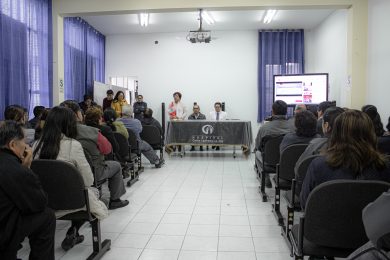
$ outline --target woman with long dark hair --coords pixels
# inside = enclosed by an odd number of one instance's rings
[[[60,160],[65,161],[75,166],[79,171],[89,192],[89,199],[92,213],[99,218],[104,218],[107,214],[107,208],[104,203],[98,200],[96,193],[96,189],[91,187],[93,185],[94,177],[86,158],[81,144],[75,139],[77,135],[77,124],[75,115],[69,108],[61,107],[55,107],[50,110],[47,116],[44,127],[42,130],[41,138],[33,144],[33,158],[38,159],[43,159]],[[76,244],[80,243],[84,240],[84,236],[77,234],[84,221],[72,221],[72,225],[69,229],[65,238],[61,245],[64,250],[68,250]],[[60,217],[71,212],[61,210],[56,212],[56,216]]]
[[[107,108],[104,112],[103,115],[104,123],[112,129],[112,131],[117,132],[118,132],[128,139],[129,137],[128,131],[127,130],[123,123],[123,122],[116,120],[118,116],[117,115],[115,111],[111,108]]]
[[[324,153],[320,157],[313,160],[308,169],[303,184],[301,194],[301,204],[303,208],[311,191],[320,184],[327,181],[339,179],[350,179],[381,180],[390,182],[390,171],[388,158],[377,150],[377,136],[375,132],[374,124],[367,114],[357,110],[348,110],[338,116],[335,121],[328,144],[328,146]]]
[[[112,102],[111,106],[116,112],[119,118],[120,117],[122,116],[122,108],[124,105],[128,105],[127,101],[126,101],[124,92],[120,91],[118,91],[115,96]]]

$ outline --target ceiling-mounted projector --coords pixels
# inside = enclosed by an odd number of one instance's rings
[[[203,30],[202,25],[203,20],[202,15],[202,9],[200,9],[199,12],[199,19],[200,23],[199,24],[200,26],[198,30],[194,31],[190,31],[188,35],[187,36],[187,40],[191,42],[192,43],[200,43],[204,42],[205,43],[209,43],[211,40],[211,31],[209,30]]]

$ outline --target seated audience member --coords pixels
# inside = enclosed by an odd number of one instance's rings
[[[86,94],[85,96],[84,94],[83,101],[79,103],[79,105],[85,115],[85,113],[89,108],[90,108],[97,105],[93,100],[92,96]]]
[[[113,100],[114,94],[113,90],[110,89],[106,91],[106,96],[103,100],[103,106],[102,108],[104,112],[107,108],[111,108],[111,104]]]
[[[0,127],[0,236],[0,260],[16,259],[18,249],[26,237],[28,237],[31,250],[29,260],[54,260],[54,242],[56,222],[55,216],[53,211],[47,207],[47,199],[45,191],[42,188],[39,179],[29,168],[32,161],[32,149],[25,143],[23,127],[15,121],[4,121]]]
[[[75,114],[69,108],[61,107],[53,107],[49,113],[39,141],[35,142],[33,148],[33,159],[39,159],[60,160],[70,163],[78,169],[83,179],[85,187],[89,189],[89,200],[91,211],[96,217],[101,218],[106,217],[108,214],[105,204],[99,200],[95,194],[99,192],[95,188],[91,187],[94,182],[93,174],[86,158],[81,144],[75,139],[77,135],[77,124]],[[80,243],[84,240],[84,236],[78,234],[79,229],[85,221],[73,220],[71,226],[68,230],[66,236],[61,245],[63,249],[67,251],[75,245]],[[57,218],[78,210],[68,211],[70,210],[59,210],[55,212]]]
[[[173,101],[169,104],[168,109],[169,116],[171,120],[183,120],[186,118],[187,112],[185,105],[181,102],[182,94],[179,92],[175,92],[173,95],[174,101]]]
[[[369,116],[372,121],[374,125],[376,135],[379,137],[383,136],[385,132],[383,128],[383,126],[380,115],[379,114],[376,107],[372,105],[366,105],[362,107],[361,111],[365,113]]]
[[[139,120],[142,121],[143,116],[144,118],[144,113],[147,108],[147,103],[145,102],[143,102],[143,97],[142,95],[138,95],[137,97],[137,101],[133,104],[134,118]]]
[[[200,108],[198,104],[196,103],[194,103],[193,108],[193,112],[188,118],[188,120],[206,120],[206,116],[200,112]],[[195,151],[195,146],[191,146],[191,147],[190,151]],[[200,151],[203,151],[203,146],[200,146]]]
[[[36,140],[40,139],[43,127],[44,127],[47,116],[50,110],[51,109],[47,108],[43,110],[39,118],[39,119],[36,124],[35,131],[34,140]]]
[[[302,111],[306,111],[307,109],[305,104],[297,104],[295,107],[294,112],[294,116],[289,118],[288,121],[291,125],[291,128],[295,128],[295,118],[296,114]]]
[[[287,110],[287,105],[284,101],[280,100],[276,100],[272,106],[272,114],[271,121],[263,123],[259,129],[255,141],[255,149],[261,152],[261,147],[263,144],[263,138],[267,136],[273,136],[284,135],[288,133],[294,132],[295,129],[291,126],[286,118]],[[265,177],[265,184],[267,188],[273,188],[268,174]],[[258,158],[261,159],[261,157]]]
[[[272,106],[272,116],[270,122],[264,122],[259,129],[256,137],[255,144],[255,149],[259,150],[260,147],[265,136],[274,136],[283,135],[292,132],[294,132],[294,128],[289,124],[286,118],[287,110],[287,105],[284,101],[276,100]]]
[[[164,140],[164,135],[162,127],[159,121],[154,118],[153,115],[153,110],[149,108],[147,108],[144,113],[141,122],[142,125],[151,125],[157,127],[159,130],[161,136]]]
[[[313,160],[308,169],[304,180],[300,197],[301,205],[304,209],[308,197],[311,191],[317,186],[324,182],[339,179],[349,179],[378,180],[390,182],[390,171],[388,159],[376,149],[377,141],[374,126],[367,114],[357,110],[350,110],[341,114],[336,118],[327,148],[323,155]]]
[[[227,118],[227,114],[226,112],[221,110],[222,106],[223,105],[219,102],[216,102],[214,105],[214,111],[211,111],[210,114],[210,120],[214,120],[218,121],[221,120],[225,120]]]
[[[331,107],[331,102],[327,101],[323,101],[325,102],[321,102],[318,106],[318,112],[317,110],[318,115],[317,128],[317,133],[322,136],[325,134],[322,131],[322,119],[323,115],[327,109]]]
[[[301,111],[295,115],[295,129],[296,127],[295,133],[289,133],[285,135],[280,145],[280,153],[288,146],[294,144],[307,144],[314,138],[319,136],[316,131],[317,120],[311,112],[307,111]]]
[[[119,150],[119,146],[116,140],[112,130],[109,126],[103,125],[102,115],[102,111],[96,107],[89,108],[86,112],[84,120],[85,120],[85,124],[88,126],[94,127],[100,130],[104,137],[108,138],[107,139],[110,143],[112,147],[112,150],[114,154],[118,152]]]
[[[313,155],[319,155],[321,150],[325,150],[327,146],[328,138],[330,137],[332,129],[333,129],[334,122],[337,117],[345,111],[342,108],[338,107],[332,107],[328,109],[327,109],[323,116],[323,121],[322,125],[323,129],[324,137],[320,137],[314,138],[310,141],[308,146],[302,154],[298,160],[295,166],[295,172],[297,172],[297,168],[303,160]],[[303,179],[298,178],[298,182],[303,182]]]
[[[128,139],[129,137],[128,131],[127,130],[122,121],[117,120],[117,115],[115,111],[111,108],[107,108],[103,113],[104,123],[112,129],[112,131],[117,132],[121,134]]]
[[[29,120],[29,114],[27,108],[23,107],[20,107],[23,109],[24,115],[24,123],[25,121],[24,127],[27,129],[32,129],[34,128],[30,125]]]
[[[156,154],[152,147],[146,142],[144,141],[140,138],[140,134],[142,130],[142,126],[141,122],[137,119],[132,118],[133,113],[131,105],[127,105],[122,107],[122,118],[118,120],[120,120],[124,124],[126,128],[130,130],[136,135],[137,139],[139,142],[139,146],[142,153],[149,161],[151,164],[155,164],[156,169],[157,168],[161,168],[162,164],[164,164],[164,159],[160,159]]]
[[[383,135],[385,134],[385,132],[380,115],[377,111],[376,107],[372,105],[366,105],[362,107],[362,111],[368,115],[374,124],[375,132],[378,138],[378,148],[381,152],[386,154],[390,154],[390,136]]]
[[[126,101],[124,92],[120,91],[118,91],[115,96],[111,104],[111,108],[113,108],[116,112],[118,117],[121,117],[122,115],[122,107],[129,104],[128,103],[127,101]]]
[[[34,116],[34,118],[29,121],[31,128],[35,129],[36,127],[37,122],[38,122],[40,117],[42,113],[45,109],[45,107],[43,106],[35,106],[33,110]]]
[[[5,120],[12,120],[17,122],[23,125],[25,133],[26,138],[25,139],[28,144],[32,144],[34,140],[35,131],[34,129],[26,128],[25,125],[26,121],[25,113],[23,107],[22,107],[18,105],[9,105],[11,106],[7,106],[4,112],[4,116]]]
[[[365,228],[366,234],[369,239],[367,243],[358,249],[347,258],[350,260],[365,260],[390,259],[390,220],[389,216],[390,208],[390,190],[381,195],[373,202],[369,204],[364,208],[363,213],[363,223]]]
[[[104,156],[111,152],[111,145],[107,139],[102,135],[98,129],[88,126],[82,124],[82,115],[79,107],[77,103],[71,100],[67,100],[60,105],[70,108],[76,116],[77,126],[77,135],[75,139],[79,141],[84,149],[91,158],[95,176],[98,182],[103,180],[108,179],[108,184],[110,195],[109,209],[114,209],[124,207],[130,203],[126,200],[121,200],[120,197],[126,193],[126,191],[123,180],[121,166],[119,162],[109,160],[105,161]]]

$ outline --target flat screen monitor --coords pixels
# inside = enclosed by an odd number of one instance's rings
[[[328,93],[328,73],[318,73],[314,74],[305,74],[283,75],[274,75],[274,100],[281,100],[285,101],[288,105],[305,104],[318,104],[324,101],[327,101]]]

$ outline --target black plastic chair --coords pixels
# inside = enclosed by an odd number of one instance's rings
[[[64,161],[52,160],[34,160],[31,165],[33,172],[39,176],[43,189],[47,194],[49,207],[55,210],[73,210],[85,207],[87,209],[71,213],[70,213],[58,219],[63,220],[82,220],[89,221],[92,227],[92,233],[93,253],[86,259],[91,260],[101,259],[105,252],[109,250],[111,245],[111,240],[106,239],[102,243],[101,240],[100,221],[91,212],[89,202],[88,191],[85,187],[82,177],[78,170],[72,165]]]
[[[129,134],[128,142],[131,148],[131,153],[135,153],[137,155],[138,159],[138,166],[139,170],[142,166],[141,155],[140,145],[135,134],[132,130],[128,129],[127,130]]]
[[[305,178],[307,170],[312,161],[320,155],[313,155],[306,158],[301,162],[297,166],[295,173],[295,177],[292,181],[291,187],[291,191],[286,192],[284,197],[287,203],[287,219],[286,226],[284,230],[284,234],[288,235],[291,230],[292,226],[294,223],[294,211],[301,211],[302,208],[300,204],[300,198],[299,198],[304,178]]]
[[[143,129],[141,133],[140,134],[141,139],[146,142],[155,150],[159,150],[160,152],[160,160],[163,159],[163,153],[164,141],[159,129],[155,126],[151,125],[143,125]]]
[[[266,202],[268,197],[265,191],[265,174],[271,174],[276,172],[276,166],[279,161],[280,155],[280,151],[279,146],[283,139],[284,135],[280,135],[278,136],[265,136],[262,140],[261,147],[258,148],[260,152],[256,154],[256,166],[261,183],[260,188],[260,193],[262,194],[262,198],[263,202]]]
[[[295,176],[294,169],[296,163],[301,155],[305,150],[308,144],[293,144],[288,146],[281,152],[280,156],[280,160],[276,167],[276,174],[274,178],[275,184],[275,197],[273,207],[274,213],[278,220],[279,225],[283,227],[285,226],[283,217],[280,211],[280,205],[281,197],[280,199],[281,190],[287,191],[291,189],[291,183]]]
[[[310,194],[306,204],[304,217],[301,217],[299,224],[293,226],[289,234],[293,247],[293,252],[295,259],[303,259],[304,256],[315,256],[338,257],[345,258],[358,248],[368,241],[362,221],[362,211],[366,205],[373,201],[390,188],[390,184],[385,182],[377,181],[355,180],[336,180],[323,183],[316,187]]]
[[[94,177],[94,182],[93,186],[99,190],[99,194],[101,198],[102,195],[102,186],[107,180],[108,179],[98,180],[98,179],[96,175],[94,166],[93,165],[92,158],[87,149],[83,148],[84,154],[88,163],[89,164]]]
[[[138,180],[138,168],[136,171],[135,166],[137,163],[138,158],[136,154],[131,152],[131,148],[129,144],[128,143],[128,139],[120,133],[116,132],[114,132],[114,136],[118,144],[119,149],[115,156],[115,159],[121,163],[123,169],[130,169],[131,176],[131,180]]]

